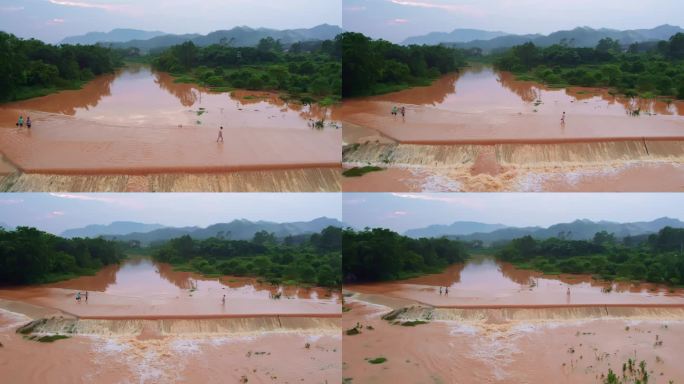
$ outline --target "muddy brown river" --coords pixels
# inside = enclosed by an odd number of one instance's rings
[[[104,383],[233,382],[337,382],[341,373],[341,350],[339,293],[317,288],[277,287],[261,284],[254,279],[237,277],[205,278],[189,272],[176,272],[169,264],[157,263],[145,257],[134,257],[119,265],[106,267],[97,274],[48,285],[0,289],[0,376],[11,382],[34,383],[89,383],[95,381]],[[50,343],[43,343],[23,338],[14,330],[34,319],[46,319],[32,334],[39,335],[67,334],[70,338]],[[76,302],[74,293],[88,290],[88,301]],[[282,292],[281,300],[272,299],[271,294]]]
[[[608,90],[597,88],[552,89],[533,82],[516,80],[513,74],[478,65],[441,78],[428,87],[418,87],[384,95],[346,100],[335,113],[344,124],[343,142],[347,145],[343,154],[343,168],[371,165],[386,169],[356,178],[343,178],[342,190],[353,192],[390,191],[457,192],[527,191],[531,192],[610,191],[615,192],[684,191],[684,102],[633,98],[610,94]],[[391,116],[390,111],[393,106],[406,107],[406,116]],[[566,112],[565,124],[561,123],[562,112]],[[630,113],[639,110],[639,117]]]
[[[339,167],[339,146],[341,134],[328,109],[285,101],[274,93],[245,91],[213,92],[195,85],[176,83],[169,74],[154,71],[143,65],[131,65],[112,74],[98,77],[79,90],[67,91],[0,106],[0,149],[8,161],[24,172],[33,173],[90,174],[137,174],[183,172],[198,173],[216,171],[256,170],[289,168]],[[20,129],[14,126],[19,115],[31,116],[34,127]],[[325,128],[317,129],[310,126],[313,120],[325,120]],[[216,143],[219,126],[224,126],[224,143]]]
[[[610,369],[622,376],[622,366],[632,359],[638,364],[643,360],[650,379],[659,383],[684,381],[684,372],[678,357],[684,346],[684,290],[644,284],[597,282],[587,276],[575,275],[548,276],[515,268],[487,257],[477,257],[467,263],[452,266],[442,273],[396,282],[345,286],[351,296],[346,297],[342,323],[343,331],[356,327],[360,334],[343,336],[343,377],[353,382],[374,383],[396,382],[415,383],[533,383],[546,382],[569,383],[601,383]],[[449,295],[439,294],[439,287],[449,287]],[[382,357],[387,361],[371,365],[370,360]],[[401,325],[416,320],[424,321],[412,326]],[[387,314],[395,315],[390,321],[382,319]]]

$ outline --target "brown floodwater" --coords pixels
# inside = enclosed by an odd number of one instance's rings
[[[282,168],[289,167],[335,166],[339,165],[341,133],[328,108],[303,105],[283,100],[276,93],[253,91],[214,92],[192,84],[175,83],[169,74],[154,71],[143,65],[132,65],[112,74],[98,77],[79,90],[67,91],[0,106],[0,151],[20,169],[29,172],[75,173],[168,172]],[[31,129],[18,129],[14,125],[19,115],[30,115],[34,123]],[[225,144],[216,143],[219,126],[224,126]],[[324,119],[327,125],[322,129],[312,128],[311,121]]]
[[[457,73],[444,76],[429,86],[412,88],[384,95],[346,100],[336,114],[345,123],[374,130],[387,137],[405,143],[501,143],[508,142],[529,143],[574,142],[647,138],[671,139],[684,137],[684,102],[643,99],[612,95],[606,89],[573,87],[565,89],[551,89],[534,82],[516,80],[513,74],[495,70],[491,67],[478,65]],[[390,111],[394,105],[406,107],[406,117],[392,116]],[[345,141],[354,136],[366,142],[369,135],[345,135]],[[634,117],[628,112],[640,109],[640,116]],[[566,112],[565,124],[560,123],[562,112]]]
[[[52,343],[41,343],[24,339],[14,330],[31,319],[24,315],[0,309],[0,376],[7,383],[141,383],[230,383],[305,382],[318,383],[338,381],[341,373],[341,340],[339,326],[303,327],[287,330],[274,324],[270,327],[258,326],[248,332],[223,328],[209,323],[216,320],[183,320],[183,324],[175,324],[162,335],[144,331],[136,335],[125,332],[127,325],[123,320],[109,325],[112,332],[104,334],[76,334],[70,338]],[[192,333],[173,332],[178,325]]]
[[[589,317],[572,319],[557,318],[551,321],[510,320],[503,322],[493,322],[486,318],[469,321],[443,321],[437,320],[411,327],[396,325],[381,319],[382,315],[389,312],[388,308],[353,299],[346,304],[349,310],[343,314],[342,327],[346,329],[361,325],[361,334],[343,337],[343,378],[352,378],[352,382],[375,383],[397,382],[408,383],[588,383],[602,382],[602,377],[611,369],[621,377],[623,364],[630,358],[645,362],[651,380],[658,383],[677,382],[684,380],[684,367],[679,363],[681,351],[684,346],[684,317],[659,319],[655,316],[646,318],[625,318],[619,317],[599,319]],[[388,360],[381,364],[369,364],[368,359],[384,357]]]
[[[85,276],[53,284],[0,289],[0,297],[55,309],[84,318],[144,318],[148,319],[171,318],[209,318],[278,315],[290,316],[303,315],[330,317],[339,316],[341,309],[336,292],[321,288],[305,288],[290,286],[278,287],[257,283],[257,279],[225,276],[218,278],[205,278],[194,273],[174,271],[172,265],[154,262],[146,257],[128,259],[121,264],[106,267],[93,276]],[[77,291],[89,293],[89,301],[76,302],[75,297]],[[282,291],[282,298],[278,300],[270,299],[271,295]],[[226,295],[226,304],[222,304],[222,296]]]
[[[357,147],[347,146],[344,152],[344,167],[375,165],[388,170],[366,174],[359,178],[343,178],[343,190],[356,192],[380,190],[396,192],[407,191],[443,192],[448,191],[482,192],[503,191],[545,191],[554,192],[589,191],[609,191],[642,192],[653,191],[677,192],[684,190],[684,140],[636,140],[623,141],[580,143],[518,144],[476,145],[466,144],[431,145],[379,143],[367,143]]]
[[[489,307],[494,308],[509,307],[607,305],[635,305],[684,306],[684,290],[648,284],[597,281],[586,275],[544,275],[538,272],[519,269],[508,263],[503,263],[486,256],[477,256],[463,264],[455,264],[439,274],[427,275],[402,281],[366,284],[345,285],[345,290],[402,299],[437,307]],[[448,295],[439,293],[440,287],[449,287]]]

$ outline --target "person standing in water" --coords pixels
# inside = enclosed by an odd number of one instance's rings
[[[566,115],[565,110],[562,114],[561,121],[561,125],[565,125],[565,119]]]
[[[226,296],[224,293],[222,300],[222,304],[225,305],[226,297]]]
[[[391,112],[392,115],[396,116],[398,112],[398,110],[396,106],[393,106]]]
[[[223,128],[221,125],[219,132],[218,131],[218,136],[216,142],[224,142],[223,135]]]
[[[87,304],[88,300],[88,291],[85,291],[85,301]]]
[[[79,292],[81,291],[77,292],[76,296],[76,300],[79,304],[80,303],[81,297],[81,293]]]
[[[449,292],[448,287],[445,287],[445,295],[448,295]]]
[[[442,288],[440,285],[439,290],[439,294],[442,295]]]
[[[401,112],[402,117],[405,117],[405,114],[406,110],[404,106],[402,106],[400,110]]]
[[[27,116],[26,121],[26,125],[28,129],[30,129],[32,124],[30,117],[31,116]]]
[[[23,127],[24,121],[23,116],[20,115],[18,120],[16,124],[16,126],[20,128]]]

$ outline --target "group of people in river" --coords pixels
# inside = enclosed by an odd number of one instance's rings
[[[402,118],[405,117],[406,110],[404,106],[401,107],[393,106],[391,112],[391,114],[394,116],[398,116],[396,115],[401,114]]]
[[[30,129],[32,125],[32,122],[30,116],[27,116],[25,122],[23,116],[24,115],[20,115],[16,124],[17,127],[21,128],[25,125],[24,124],[26,125],[28,129]]]
[[[76,293],[76,297],[75,297],[77,302],[80,303],[82,298],[87,304],[88,300],[88,291],[84,291],[86,292],[83,294],[79,291]]]
[[[439,293],[441,296],[444,292],[444,295],[448,295],[449,291],[448,287],[441,287],[440,285],[439,289]]]

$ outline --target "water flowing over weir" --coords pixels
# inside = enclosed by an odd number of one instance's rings
[[[272,316],[268,317],[212,318],[198,319],[160,319],[156,320],[138,319],[79,319],[60,317],[46,318],[35,320],[31,324],[31,333],[101,336],[107,337],[116,336],[138,336],[144,333],[151,334],[162,337],[169,336],[253,335],[268,332],[336,335],[340,333],[339,318],[293,317]]]
[[[684,162],[684,141],[660,141],[646,140],[641,141],[590,142],[584,143],[544,144],[448,145],[375,144],[369,144],[348,147],[344,154],[344,161],[348,163],[359,163],[384,164],[398,166],[428,166],[438,168],[456,168],[460,166],[472,166],[480,153],[493,151],[498,162],[502,165],[523,166],[532,168],[536,167],[567,166],[586,166],[616,163],[633,160],[648,161],[669,161]]]
[[[453,321],[473,323],[537,322],[542,321],[568,321],[606,319],[657,320],[661,321],[674,320],[684,320],[684,307],[680,306],[663,307],[649,306],[615,306],[599,305],[595,306],[522,307],[480,308],[436,308],[424,306],[411,306],[393,310],[383,316],[389,320],[410,321],[414,320],[435,321]]]

